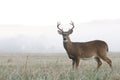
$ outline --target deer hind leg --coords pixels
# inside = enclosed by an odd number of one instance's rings
[[[98,63],[96,71],[98,71],[98,70],[102,64],[102,63],[99,57],[95,57],[95,59],[97,62]]]
[[[107,56],[105,57],[101,57],[102,59],[108,63],[111,69],[112,69],[112,62]]]

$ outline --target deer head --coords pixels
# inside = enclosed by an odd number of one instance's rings
[[[62,31],[64,30],[59,27],[60,25],[60,23],[57,23],[57,28],[59,29],[58,32],[59,34],[63,36],[63,39],[65,42],[69,40],[69,35],[72,34],[74,26],[74,24],[71,20],[70,26],[71,24],[73,27],[67,31]]]

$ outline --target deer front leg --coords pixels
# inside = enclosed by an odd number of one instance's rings
[[[76,68],[77,70],[79,65],[80,59],[78,58],[76,58]]]
[[[72,66],[74,70],[75,63],[75,59],[72,59]]]

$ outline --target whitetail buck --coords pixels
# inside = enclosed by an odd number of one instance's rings
[[[108,52],[108,46],[106,42],[100,40],[96,40],[87,42],[71,42],[70,38],[69,37],[70,33],[71,35],[73,31],[74,26],[75,27],[73,22],[72,22],[69,24],[73,26],[73,27],[67,31],[63,31],[59,26],[60,26],[60,23],[57,23],[57,28],[59,29],[58,32],[60,34],[63,36],[63,45],[67,53],[69,58],[72,59],[73,62],[72,63],[74,69],[75,64],[77,69],[79,64],[80,59],[81,59],[85,60],[83,59],[94,57],[98,64],[97,67],[97,71],[102,64],[101,60],[99,59],[102,59],[108,63],[112,70],[112,61],[108,58],[106,53]]]

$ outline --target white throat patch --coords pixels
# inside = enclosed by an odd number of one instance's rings
[[[63,40],[64,42],[68,42],[68,40]]]
[[[64,42],[68,42],[68,37],[67,36],[63,36],[63,40]]]

